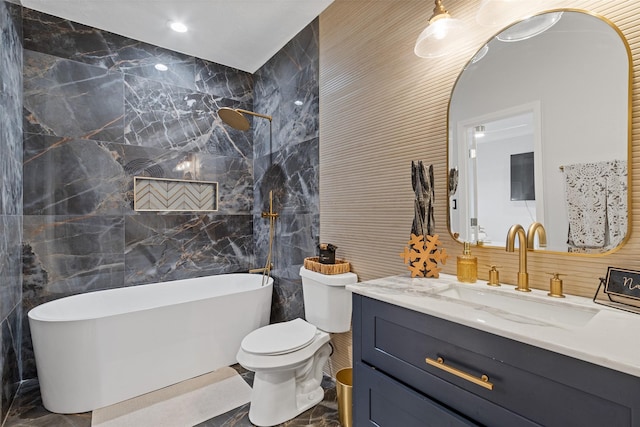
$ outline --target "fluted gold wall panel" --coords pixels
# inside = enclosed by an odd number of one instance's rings
[[[330,358],[324,372],[333,377],[334,377],[338,371],[344,368],[352,366],[352,335],[350,330],[348,333],[331,334],[331,339],[334,349],[333,353]]]
[[[320,241],[337,244],[339,257],[348,259],[361,280],[406,273],[406,266],[398,255],[407,242],[413,218],[413,194],[410,175],[411,160],[420,160],[433,165],[436,179],[436,231],[452,257],[442,271],[456,274],[456,255],[462,252],[462,245],[453,240],[447,230],[446,170],[447,113],[449,97],[457,76],[469,58],[498,30],[477,25],[474,18],[480,0],[446,0],[445,6],[453,16],[464,20],[469,24],[468,41],[458,52],[445,58],[430,60],[416,57],[413,53],[414,44],[432,12],[433,2],[425,0],[336,0],[320,17]],[[640,27],[636,18],[640,15],[640,1],[536,1],[537,12],[559,7],[587,10],[602,15],[619,27],[631,46],[633,62],[632,157],[632,197],[631,234],[627,243],[615,253],[591,257],[536,252],[528,255],[531,287],[546,289],[550,280],[547,272],[563,272],[566,293],[592,297],[608,266],[640,269],[640,165],[640,89],[636,78],[640,57]],[[502,282],[515,283],[518,266],[518,254],[490,248],[474,248],[473,253],[479,257],[479,279],[488,279],[488,264],[499,264]],[[509,224],[505,224],[505,237]]]

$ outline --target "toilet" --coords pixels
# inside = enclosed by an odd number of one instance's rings
[[[298,318],[290,321],[268,325],[249,333],[242,341],[237,356],[238,363],[248,370],[255,372],[249,414],[250,421],[257,426],[264,427],[280,424],[293,418],[322,401],[324,396],[324,391],[321,386],[323,375],[323,369],[332,351],[329,333],[349,332],[351,324],[351,293],[345,289],[345,285],[357,282],[357,276],[353,273],[326,275],[315,272],[302,267],[300,273],[302,280],[305,314],[306,320]]]

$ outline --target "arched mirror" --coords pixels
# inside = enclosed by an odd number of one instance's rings
[[[547,247],[541,249],[567,253],[604,253],[622,244],[629,232],[630,194],[629,179],[631,76],[629,47],[621,33],[610,22],[586,12],[571,10],[557,10],[537,15],[504,29],[479,50],[460,74],[452,92],[448,115],[449,217],[450,233],[459,240],[490,246],[504,247],[508,228],[515,223],[526,228],[533,222],[542,222],[547,232]]]

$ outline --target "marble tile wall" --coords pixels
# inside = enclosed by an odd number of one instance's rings
[[[296,36],[280,51],[255,73],[254,111],[273,116],[273,141],[269,145],[269,126],[267,120],[255,121],[254,132],[254,239],[256,243],[256,261],[262,266],[266,260],[269,242],[269,221],[261,217],[261,212],[269,209],[269,191],[273,191],[274,210],[280,214],[277,220],[273,251],[275,285],[272,308],[272,322],[304,317],[304,308],[299,270],[306,257],[317,255],[319,228],[319,126],[318,115],[319,103],[318,20],[316,19]]]
[[[14,140],[21,142],[13,145],[12,157],[2,155],[3,174],[13,171],[19,178],[17,187],[2,189],[2,217],[8,244],[0,246],[1,256],[6,254],[2,276],[13,275],[14,285],[0,290],[10,298],[2,298],[3,404],[10,401],[5,392],[19,378],[28,379],[36,376],[26,312],[35,305],[64,296],[88,291],[243,270],[264,264],[270,224],[259,215],[268,205],[268,191],[274,190],[274,205],[279,214],[274,245],[275,287],[272,322],[304,316],[299,270],[305,257],[315,255],[318,232],[318,21],[311,24],[253,75],[13,5],[14,16],[2,15],[3,47],[10,21],[21,24],[22,40],[17,35],[13,42],[20,60],[13,73],[4,70],[11,61],[0,61],[0,79],[20,79],[14,86],[24,92],[13,123]],[[138,175],[219,182],[219,211],[214,213],[138,213],[132,210],[132,177]],[[269,140],[269,122],[255,118],[253,132],[240,132],[223,125],[215,113],[223,105],[273,115],[273,141]],[[162,74],[153,67],[159,61],[170,68]],[[17,260],[22,255],[22,279]],[[22,123],[18,111],[24,110]]]
[[[13,4],[0,0],[0,203],[0,374],[2,378],[2,387],[0,391],[0,423],[4,420],[11,402],[16,392],[20,377],[20,327],[22,290],[21,285],[21,275],[22,203],[22,47],[20,8]]]
[[[23,8],[22,18],[24,37],[24,155],[23,161],[24,185],[23,239],[23,277],[22,319],[22,379],[34,378],[36,374],[26,313],[31,308],[46,301],[82,292],[214,274],[245,271],[254,265],[253,228],[254,156],[253,133],[236,131],[222,124],[216,113],[223,106],[253,110],[253,75]],[[132,208],[133,175],[212,181],[219,182],[219,211],[211,213],[177,212],[162,213],[136,212]],[[159,61],[170,68],[164,74],[153,67]]]

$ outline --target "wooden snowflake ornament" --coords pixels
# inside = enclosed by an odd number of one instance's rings
[[[440,243],[438,234],[422,236],[418,236],[412,233],[408,245],[399,256],[404,259],[404,264],[409,264],[408,268],[412,277],[429,277],[438,278],[441,270],[437,263],[445,265],[448,256],[444,248],[439,248]]]

